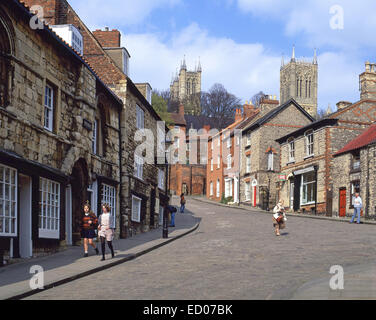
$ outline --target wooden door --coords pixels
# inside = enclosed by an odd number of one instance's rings
[[[341,217],[345,217],[346,215],[346,189],[344,188],[339,190],[339,216]]]

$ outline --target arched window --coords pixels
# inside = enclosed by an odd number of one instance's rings
[[[0,106],[5,107],[9,102],[9,89],[11,70],[11,66],[10,62],[9,57],[12,53],[12,45],[9,33],[9,28],[3,19],[0,11]]]

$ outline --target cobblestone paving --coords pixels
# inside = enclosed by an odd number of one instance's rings
[[[186,208],[202,219],[199,229],[193,233],[137,259],[107,270],[55,288],[30,297],[29,299],[162,299],[287,299],[292,298],[297,289],[307,282],[328,276],[331,265],[342,265],[346,273],[346,267],[364,264],[372,264],[375,260],[375,247],[376,227],[372,225],[359,225],[330,221],[318,220],[295,217],[288,217],[287,227],[279,238],[274,235],[271,216],[230,208],[222,207],[189,199]]]

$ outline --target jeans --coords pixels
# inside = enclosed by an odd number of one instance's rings
[[[352,217],[350,222],[353,223],[356,213],[357,215],[357,222],[359,225],[360,221],[360,216],[361,208],[359,207],[355,207],[354,209],[354,213]]]
[[[180,211],[180,213],[184,213],[185,208],[185,204],[181,204]]]
[[[175,226],[175,213],[171,213],[171,226]]]

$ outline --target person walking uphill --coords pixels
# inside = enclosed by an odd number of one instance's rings
[[[98,235],[100,236],[102,253],[102,257],[101,261],[105,261],[105,242],[107,241],[108,246],[111,251],[112,259],[114,256],[114,252],[112,243],[114,235],[114,231],[112,227],[113,223],[113,219],[110,213],[111,209],[109,205],[108,204],[104,204],[103,206],[102,204],[102,209],[103,213],[99,216]]]
[[[350,223],[354,223],[353,222],[355,218],[355,215],[357,215],[357,224],[360,224],[360,216],[361,210],[363,206],[362,200],[360,196],[359,197],[359,193],[355,193],[355,197],[353,199],[354,208],[354,212],[352,217]]]
[[[84,206],[84,216],[82,217],[81,224],[81,235],[83,239],[84,237],[84,257],[88,257],[88,242],[95,250],[96,254],[100,254],[96,246],[93,242],[93,238],[96,238],[96,235],[95,230],[98,224],[98,220],[94,213],[90,210],[90,206],[87,202]]]
[[[186,201],[184,195],[184,193],[182,193],[180,197],[180,202],[181,206],[180,209],[180,213],[184,213]]]
[[[286,215],[285,214],[284,201],[282,200],[280,200],[273,210],[273,225],[275,229],[275,232],[276,236],[280,236],[280,230],[284,229],[286,226],[285,222],[287,221]]]

